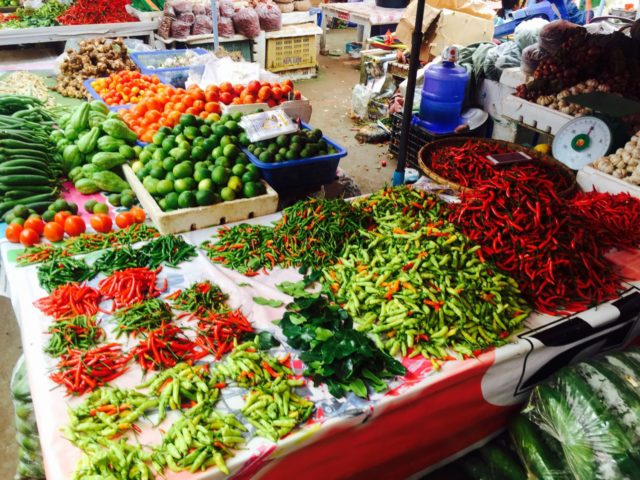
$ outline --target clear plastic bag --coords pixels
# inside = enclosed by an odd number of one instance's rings
[[[311,9],[311,3],[307,0],[296,0],[292,3],[294,3],[294,7],[295,11],[307,11]]]
[[[197,35],[212,34],[213,30],[212,18],[204,15],[196,15],[194,23],[191,30],[192,35]]]
[[[234,14],[232,18],[236,32],[248,38],[254,38],[260,36],[260,23],[258,15],[253,8],[243,8]]]
[[[293,1],[292,3],[277,3],[278,8],[281,12],[282,13],[290,13],[294,11],[295,10]]]
[[[538,40],[539,34],[542,28],[549,23],[547,20],[540,18],[536,18],[520,23],[515,29],[514,36],[515,41],[518,45],[519,49],[522,51],[527,47],[537,42]]]
[[[555,54],[561,47],[567,37],[576,30],[582,27],[564,20],[557,20],[546,25],[540,30],[538,40],[539,45],[550,53]]]
[[[233,2],[232,2],[228,0],[221,0],[219,4],[219,11],[221,16],[225,17],[232,18],[235,12],[235,8]]]
[[[282,14],[275,4],[267,3],[256,6],[255,10],[258,15],[261,29],[267,32],[280,30],[282,25]]]
[[[552,379],[536,387],[526,407],[513,423],[511,433],[522,459],[534,478],[573,479],[613,479],[636,478],[640,467],[640,412],[637,407],[640,401],[640,363],[636,364],[633,355],[640,357],[636,348],[635,353],[617,353],[579,364],[562,370]]]
[[[492,49],[487,52],[483,65],[483,70],[486,78],[496,81],[499,81],[504,69],[519,66],[521,59],[521,54],[520,50],[515,42],[506,42]]]
[[[545,50],[541,48],[539,44],[536,43],[527,47],[522,51],[521,64],[521,70],[528,75],[532,75],[538,66],[541,60],[548,57],[549,53]]]
[[[179,39],[183,39],[187,38],[190,34],[191,30],[191,23],[186,23],[178,20],[174,20],[171,25],[171,32],[170,34],[171,38]]]
[[[218,22],[218,32],[220,36],[225,37],[230,37],[235,35],[235,31],[233,22],[231,18],[225,17],[219,17]]]
[[[206,9],[204,5],[198,4],[194,4],[193,7],[192,11],[194,15],[198,16],[199,15],[206,15]]]

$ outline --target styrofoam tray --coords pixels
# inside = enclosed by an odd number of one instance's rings
[[[614,194],[626,192],[635,197],[640,198],[640,187],[632,184],[601,171],[593,167],[590,164],[585,166],[578,171],[576,180],[579,186],[585,191],[591,191],[594,187],[599,191]]]

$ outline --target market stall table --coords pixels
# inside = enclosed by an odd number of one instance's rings
[[[79,39],[97,37],[147,37],[148,43],[152,44],[154,40],[154,33],[159,25],[159,20],[141,22],[131,22],[104,24],[78,25],[30,28],[22,29],[0,29],[0,46],[57,42],[61,42],[73,39]]]
[[[388,391],[365,400],[351,395],[338,400],[327,393],[326,387],[306,387],[303,395],[314,401],[316,408],[310,420],[276,444],[262,438],[254,438],[226,462],[234,478],[293,478],[300,475],[312,479],[335,478],[338,471],[343,478],[401,478],[422,471],[461,451],[481,442],[506,425],[509,416],[525,398],[534,384],[568,363],[606,351],[623,347],[640,334],[640,282],[625,285],[629,289],[618,299],[581,313],[560,318],[534,314],[527,319],[523,330],[504,346],[486,351],[475,358],[444,363],[438,371],[423,357],[403,361],[408,371],[405,377],[392,382]],[[65,397],[63,389],[54,387],[48,376],[55,362],[43,353],[46,326],[50,321],[32,303],[46,294],[37,284],[34,266],[18,267],[15,261],[19,248],[3,240],[0,246],[2,262],[11,281],[12,301],[20,327],[47,476],[51,480],[68,480],[81,453],[62,436],[61,428],[67,423],[67,407],[79,405],[81,399]],[[282,317],[283,308],[266,308],[251,300],[257,296],[287,301],[288,297],[274,287],[283,281],[301,278],[294,269],[280,270],[250,278],[209,262],[201,251],[198,257],[176,269],[165,267],[160,275],[168,280],[169,291],[206,279],[214,281],[230,296],[230,307],[239,307],[257,328],[278,334],[271,322]],[[168,473],[167,479],[216,479],[224,476],[220,470],[212,468],[204,472],[191,475]],[[223,407],[237,413],[242,402],[236,389],[222,392]],[[119,386],[133,386],[140,382],[140,370],[133,368],[111,384]],[[221,227],[187,233],[183,237],[194,245],[199,245]],[[138,437],[142,444],[158,443],[157,432],[146,430]],[[265,225],[277,220],[280,213],[244,222]],[[301,364],[293,361],[294,371],[301,372]]]
[[[326,41],[328,18],[338,18],[344,21],[354,23],[363,27],[362,31],[358,30],[358,41],[366,43],[371,36],[371,27],[377,25],[398,24],[404,12],[404,9],[396,9],[384,8],[362,2],[363,3],[325,3],[321,4],[322,14],[322,34],[320,42],[320,49],[321,53],[326,53]],[[362,48],[366,48],[365,44]]]

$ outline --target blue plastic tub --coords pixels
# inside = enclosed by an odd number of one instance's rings
[[[95,78],[89,78],[83,81],[83,85],[85,88],[93,98],[100,101],[104,101],[100,95],[95,91],[91,85],[91,83],[98,79]],[[118,111],[125,108],[129,108],[135,104],[128,103],[130,104],[114,105],[111,106],[107,105],[111,111]]]
[[[323,135],[323,140],[329,145],[336,149],[337,153],[303,159],[274,163],[268,163],[262,162],[247,149],[242,149],[252,163],[258,167],[263,178],[278,192],[294,189],[317,187],[330,183],[334,180],[336,171],[341,158],[347,155],[347,150]],[[309,125],[302,123],[303,129],[312,129]]]
[[[190,66],[182,67],[158,68],[168,58],[180,57],[190,50],[200,56],[209,53],[206,49],[200,48],[194,48],[192,49],[186,49],[164,50],[145,52],[134,52],[130,54],[131,59],[138,67],[143,74],[150,75],[155,75],[159,77],[161,82],[165,84],[169,84],[177,88],[184,88],[189,74]]]

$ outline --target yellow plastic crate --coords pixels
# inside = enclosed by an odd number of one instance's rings
[[[316,49],[316,35],[310,35],[304,36],[277,38],[267,40],[267,47],[266,64],[269,71],[275,72],[312,67],[317,66]]]

